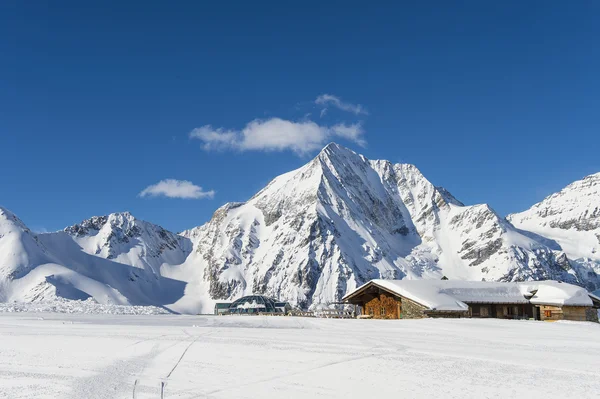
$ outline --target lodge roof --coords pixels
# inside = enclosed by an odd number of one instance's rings
[[[357,288],[345,296],[343,300],[348,301],[364,292],[370,287],[375,286],[418,303],[431,310],[442,311],[468,311],[468,303],[502,303],[521,304],[530,303],[539,305],[570,306],[593,306],[591,295],[587,290],[575,285],[551,280],[526,282],[497,282],[475,281],[445,280],[395,280],[375,279]]]

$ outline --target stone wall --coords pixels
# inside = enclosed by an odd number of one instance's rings
[[[586,320],[589,321],[598,323],[599,321],[598,313],[598,309],[592,308],[586,308]]]
[[[401,318],[404,319],[409,319],[424,318],[428,316],[424,313],[427,309],[427,308],[415,302],[403,297],[402,299]]]

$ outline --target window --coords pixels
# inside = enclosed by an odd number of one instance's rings
[[[489,315],[488,308],[486,306],[482,306],[481,308],[480,306],[480,317],[489,317]]]
[[[385,309],[386,308],[382,307],[380,309],[380,314],[381,316],[385,316]]]
[[[517,306],[513,306],[513,312],[512,314],[516,316],[520,315],[519,314],[519,307]]]
[[[552,316],[552,311],[550,310],[544,310],[544,314],[546,318],[551,318]]]
[[[369,314],[372,316],[374,315],[374,311],[373,307],[369,307],[368,310]]]

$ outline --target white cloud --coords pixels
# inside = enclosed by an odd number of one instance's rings
[[[140,198],[148,196],[153,197],[162,196],[170,198],[192,199],[213,198],[215,193],[213,190],[207,191],[203,191],[202,187],[195,185],[190,181],[171,179],[165,179],[153,185],[146,187],[143,191],[139,193]]]
[[[344,138],[348,140],[353,141],[362,146],[366,146],[366,141],[362,138],[364,134],[364,130],[359,122],[354,124],[347,125],[345,124],[338,124],[334,125],[331,129],[334,135]]]
[[[364,146],[366,141],[362,138],[364,131],[359,123],[350,125],[340,124],[331,127],[323,126],[311,121],[303,121],[297,122],[275,118],[266,120],[254,120],[250,122],[240,131],[226,130],[222,128],[214,129],[209,125],[194,129],[190,134],[191,138],[200,139],[203,143],[203,148],[207,150],[216,149],[233,149],[241,151],[257,150],[268,151],[279,151],[290,150],[298,154],[303,154],[320,149],[326,142],[334,137],[341,137],[355,142]]]
[[[207,150],[223,147],[228,147],[236,144],[237,133],[234,131],[225,131],[223,128],[213,129],[211,125],[206,125],[199,128],[195,128],[190,134],[190,138],[197,138],[204,142],[204,148]]]
[[[343,111],[349,112],[358,115],[368,115],[367,111],[362,105],[358,104],[354,104],[343,102],[339,97],[332,95],[328,94],[324,94],[317,97],[315,101],[316,105],[321,105],[325,107],[321,112],[321,116],[324,116],[326,112],[327,106],[333,106]]]

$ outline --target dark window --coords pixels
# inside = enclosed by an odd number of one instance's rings
[[[383,316],[385,315],[385,308],[383,307],[381,307],[380,311],[380,315]]]
[[[368,308],[369,313],[371,316],[374,315],[374,309],[371,307]]]

